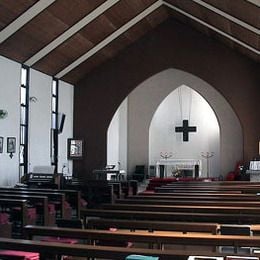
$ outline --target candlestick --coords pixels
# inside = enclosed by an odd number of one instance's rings
[[[166,160],[172,157],[172,153],[170,152],[171,153],[166,152],[162,153],[164,152],[160,152],[160,156],[164,159],[166,159]]]

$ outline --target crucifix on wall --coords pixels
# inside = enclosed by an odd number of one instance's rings
[[[175,127],[175,132],[182,132],[183,134],[183,141],[185,142],[189,141],[189,133],[192,132],[196,132],[196,126],[189,126],[189,124],[188,120],[183,120],[183,125],[181,126]]]

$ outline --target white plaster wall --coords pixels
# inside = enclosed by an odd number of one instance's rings
[[[119,141],[120,139],[119,146],[119,154],[120,170],[128,171],[127,170],[127,109],[128,99],[126,98],[122,103],[120,107],[120,111],[119,118],[120,122],[119,127]]]
[[[0,109],[4,109],[8,111],[8,117],[4,119],[0,119],[0,136],[4,137],[4,142],[3,153],[0,153],[0,185],[6,186],[15,184],[19,179],[19,155],[18,151],[19,145],[19,136],[20,120],[19,122],[20,114],[20,103],[19,105],[20,97],[20,81],[21,65],[18,63],[5,58],[1,56],[0,57]],[[16,137],[16,153],[13,154],[12,160],[7,153],[7,137]]]
[[[213,110],[202,96],[187,86],[181,86],[168,95],[159,106],[155,113],[151,122],[149,134],[149,165],[156,165],[156,162],[160,160],[160,152],[172,153],[172,159],[192,159],[201,160],[202,164],[201,171],[201,176],[206,178],[207,174],[206,160],[201,157],[201,152],[207,152],[214,153],[214,155],[210,160],[209,176],[218,176],[220,169],[219,157],[220,143],[220,134],[218,122]],[[182,121],[185,119],[189,120],[189,126],[196,126],[197,130],[195,133],[189,133],[189,142],[183,142],[183,133],[175,133],[175,126],[182,126]]]
[[[118,168],[119,156],[119,123],[120,125],[119,118],[119,108],[114,115],[111,122],[110,123],[107,133],[107,165],[116,165],[117,169]]]
[[[30,102],[29,107],[29,171],[32,172],[34,166],[51,166],[50,149],[50,140],[51,118],[51,95],[52,78],[42,73],[32,69],[30,71],[29,96],[38,98],[36,102]]]
[[[107,164],[110,165],[116,165],[116,169],[125,170],[126,172],[127,166],[127,99],[125,99],[121,104],[115,113],[110,123],[107,133]]]
[[[184,85],[191,87],[206,99],[214,111],[218,120],[220,127],[220,160],[219,174],[225,175],[229,171],[233,170],[236,162],[242,158],[242,148],[243,140],[242,129],[238,119],[231,107],[221,94],[203,80],[186,72],[174,69],[168,69],[153,76],[142,83],[129,95],[128,100],[128,149],[127,153],[128,163],[128,172],[133,172],[136,164],[144,164],[148,165],[149,161],[149,127],[153,116],[157,108],[164,98],[179,86]]]
[[[20,100],[21,64],[10,60],[0,56],[0,86],[0,109],[4,109],[8,111],[8,118],[0,120],[0,136],[4,137],[4,146],[3,153],[0,153],[0,186],[13,185],[19,181],[19,165],[20,121]],[[37,71],[30,69],[30,84],[29,97],[35,96],[38,101],[29,103],[29,171],[32,171],[34,166],[39,165],[51,165],[50,150],[51,109],[51,93],[52,77]],[[67,138],[71,138],[73,134],[73,86],[64,82],[60,81],[59,102],[59,110],[66,115],[63,131],[59,136],[59,160],[58,171],[61,172],[63,164],[67,164],[70,174],[72,171],[72,161],[67,161]],[[16,137],[16,152],[11,160],[7,152],[6,145],[7,137]]]
[[[59,81],[59,100],[58,109],[59,113],[61,113],[65,114],[65,121],[62,133],[59,134],[58,141],[59,145],[58,146],[58,172],[60,173],[64,172],[64,174],[72,175],[72,173],[73,161],[67,159],[67,139],[73,137],[73,105],[74,93],[74,89],[73,85],[67,83],[62,81]],[[63,166],[65,166],[64,169],[63,168],[62,170]]]

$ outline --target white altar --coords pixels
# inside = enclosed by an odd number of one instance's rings
[[[260,170],[247,170],[246,173],[249,174],[250,178],[250,182],[259,182],[260,180]]]
[[[201,176],[202,164],[201,160],[197,159],[160,159],[156,164],[156,177],[165,178],[170,177],[174,177],[174,174],[178,172],[179,171],[188,170],[192,171],[192,177],[195,177],[195,165],[198,165],[199,169],[199,176],[197,177]]]
[[[260,180],[260,161],[258,160],[253,160],[255,161],[250,161],[249,170],[246,171],[246,173],[250,175],[250,181],[253,182],[259,182]]]

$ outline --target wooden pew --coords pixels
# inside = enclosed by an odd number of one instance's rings
[[[249,224],[251,223],[256,224],[260,223],[259,214],[236,214],[218,213],[180,212],[160,212],[148,211],[126,210],[117,210],[95,209],[81,209],[81,217],[86,224],[86,218],[93,217],[110,218],[121,219],[125,219],[134,220],[132,219],[141,220],[147,220],[170,221],[177,221],[206,222],[230,223],[239,224]]]
[[[128,221],[130,220],[116,219],[89,219],[87,223],[87,228],[92,229],[107,229],[111,228],[124,229],[128,229],[132,231],[137,230],[148,230],[150,233],[156,230],[165,231],[180,231],[184,233],[191,232],[204,232],[209,233],[216,234],[219,224],[215,223],[203,223],[179,222],[157,221],[134,220]]]
[[[204,246],[232,246],[236,247],[240,246],[259,247],[260,245],[260,236],[232,235],[222,235],[203,233],[199,233],[193,232],[185,234],[178,232],[174,231],[170,232],[156,231],[152,233],[151,232],[141,231],[132,232],[123,230],[117,231],[96,230],[88,229],[57,228],[57,227],[28,226],[27,226],[24,229],[25,238],[33,239],[34,236],[52,236],[67,237],[86,240],[94,244],[96,240],[119,241],[124,241],[141,242],[149,244],[156,244],[158,248],[163,249],[162,245],[169,244],[192,245]]]
[[[1,212],[7,212],[8,214],[12,214],[12,209],[17,207],[18,208],[20,209],[20,213],[19,215],[20,219],[18,219],[20,222],[20,228],[17,233],[19,235],[21,235],[22,230],[23,226],[27,225],[27,202],[26,200],[16,199],[11,199],[5,200],[7,199],[0,198],[0,206]]]
[[[166,185],[170,184],[168,185],[189,186],[211,186],[209,185],[216,186],[242,186],[240,185],[247,186],[260,186],[260,182],[241,181],[195,181],[189,182],[179,181],[177,182],[172,182],[164,184]]]
[[[68,189],[69,189],[81,191],[82,198],[86,200],[88,203],[88,207],[94,207],[99,204],[102,203],[111,203],[113,200],[113,186],[108,184],[108,181],[96,180],[91,179],[86,181],[74,180],[73,179],[71,183],[66,183],[67,190]]]
[[[47,252],[54,255],[65,255],[87,257],[103,259],[107,259],[109,255],[109,259],[120,260],[125,259],[129,255],[134,254],[141,255],[154,256],[158,256],[160,260],[173,260],[171,259],[186,260],[190,255],[211,256],[225,256],[225,254],[217,252],[213,252],[209,250],[164,250],[154,249],[132,248],[115,247],[107,246],[99,246],[76,244],[73,245],[69,244],[54,243],[34,241],[30,240],[12,239],[8,239],[0,238],[0,248],[7,250],[16,250],[34,252],[38,252],[40,255],[40,259],[44,260]],[[255,256],[259,256],[259,254],[254,254]]]
[[[191,205],[160,205],[160,201],[157,205],[147,205],[143,204],[139,205],[127,204],[103,204],[99,207],[102,209],[117,210],[127,210],[146,211],[169,212],[190,212],[194,213],[198,212],[203,213],[214,213],[237,214],[260,214],[260,207],[237,206],[213,206]]]
[[[222,186],[198,187],[182,187],[167,185],[159,187],[157,187],[155,189],[155,193],[160,192],[174,193],[175,192],[200,192],[200,193],[204,192],[208,193],[210,192],[215,193],[213,192],[230,193],[234,192],[233,193],[237,192],[242,193],[250,193],[255,194],[259,192],[260,187],[256,186],[230,186]]]
[[[57,217],[64,218],[64,214],[65,210],[64,208],[65,202],[65,194],[61,193],[50,192],[46,192],[45,191],[44,196],[47,196],[48,198],[49,203],[54,203],[58,210],[60,215]],[[0,190],[0,194],[10,194],[19,195],[38,196],[43,196],[43,193],[39,192],[24,191],[8,190]]]
[[[208,187],[210,186],[214,188],[215,187],[235,187],[239,186],[248,187],[260,187],[260,182],[254,182],[254,183],[247,181],[209,181],[211,182],[205,181],[192,181],[188,182],[180,181],[172,181],[174,182],[162,181],[160,182],[151,180],[148,186],[148,187],[152,186],[152,188],[154,186],[153,190],[155,187],[166,186],[185,187]]]
[[[191,182],[177,182],[165,183],[164,186],[169,186],[188,187],[209,187],[207,186],[216,187],[227,187],[225,186],[234,187],[240,186],[247,187],[260,187],[260,182],[255,182],[245,181],[239,182],[241,181],[232,181],[234,182],[228,181],[220,181],[202,182],[198,182],[195,181]]]
[[[57,193],[64,193],[65,195],[65,199],[75,211],[75,217],[77,218],[79,217],[80,205],[81,193],[80,191],[72,190],[68,190],[60,189],[62,190],[54,189],[44,189],[28,188],[16,187],[12,188],[6,187],[0,187],[0,191],[3,190],[10,190],[21,191],[38,192],[42,192],[44,196],[44,193],[48,193],[52,192]]]
[[[25,200],[32,206],[36,208],[37,208],[37,213],[40,213],[42,216],[42,225],[48,225],[48,198],[45,196],[36,196],[26,195],[2,194],[0,192],[0,199],[12,199]]]
[[[129,198],[142,199],[153,199],[162,200],[160,199],[167,200],[177,199],[180,200],[209,200],[234,201],[260,201],[260,196],[259,196],[252,194],[232,194],[234,195],[228,194],[216,194],[204,193],[206,194],[198,193],[189,193],[191,194],[185,193],[155,193],[157,194],[153,194],[147,195],[149,194],[143,194],[135,196],[129,196]]]
[[[195,199],[187,200],[177,200],[179,199],[166,200],[160,199],[162,200],[152,199],[142,199],[128,198],[126,199],[119,199],[115,200],[116,205],[117,204],[137,204],[156,205],[158,204],[163,205],[187,205],[208,206],[243,206],[256,207],[260,207],[260,201],[237,201],[239,200],[233,201],[212,200],[193,200]]]

